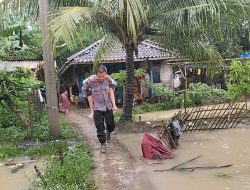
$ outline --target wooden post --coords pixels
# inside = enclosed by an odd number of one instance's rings
[[[186,65],[184,62],[184,75],[185,83],[184,96],[184,110],[186,115],[186,97],[187,85],[188,87],[187,82],[187,74],[186,69]]]
[[[46,87],[46,95],[48,111],[48,122],[50,131],[50,135],[55,139],[59,137],[59,121],[58,104],[56,86],[56,80],[54,64],[52,50],[52,43],[48,28],[48,0],[39,0],[39,6],[40,20],[42,35],[43,59],[44,61],[45,85]]]
[[[27,104],[29,119],[29,126],[31,130],[32,135],[33,133],[32,118],[31,111],[30,96],[30,95],[31,94],[27,94]]]

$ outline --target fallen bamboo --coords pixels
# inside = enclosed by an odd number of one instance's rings
[[[200,166],[190,167],[186,167],[176,168],[176,170],[188,170],[203,169],[215,169],[229,167],[233,165],[234,164],[226,164],[228,165],[214,166]]]
[[[138,160],[142,161],[142,162],[147,164],[153,166],[153,164],[148,162],[141,158]]]
[[[154,170],[154,172],[162,172],[167,171],[174,170],[180,166],[184,165],[185,164],[195,160],[199,158],[200,157],[202,156],[200,155],[198,156],[197,156],[193,158],[182,163],[172,167],[169,169],[158,170]]]
[[[212,139],[199,139],[193,140],[195,139],[191,140],[183,140],[180,142],[192,142],[203,141],[207,141]]]
[[[24,164],[33,163],[39,161],[37,160],[25,160],[23,161],[8,161],[3,164],[6,166],[11,165]]]

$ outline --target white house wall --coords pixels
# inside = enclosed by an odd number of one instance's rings
[[[149,96],[149,88],[145,87],[145,85],[141,84],[140,87],[140,91],[143,97],[144,98],[148,98]],[[147,70],[149,66],[147,62],[148,61],[143,61],[145,62],[140,62],[140,68],[146,70]],[[145,78],[148,80],[150,80],[149,74],[146,74]]]
[[[167,64],[167,61],[162,61],[161,64],[160,74],[160,78],[162,82],[163,83],[168,86],[171,87],[173,87],[173,79],[174,79],[172,66],[169,64]]]

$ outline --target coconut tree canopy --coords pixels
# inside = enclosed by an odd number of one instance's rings
[[[89,2],[85,7],[80,6],[68,7],[63,8],[52,14],[51,28],[57,39],[62,38],[69,44],[73,41],[75,34],[79,28],[94,25],[98,25],[103,29],[105,36],[103,39],[103,45],[100,49],[100,56],[110,48],[115,40],[119,40],[123,45],[126,50],[127,58],[127,70],[126,89],[123,113],[120,121],[130,120],[132,116],[133,86],[134,66],[134,51],[136,54],[138,45],[146,35],[157,35],[159,40],[164,44],[183,55],[187,55],[194,59],[209,59],[218,60],[221,58],[219,53],[215,50],[213,46],[209,44],[206,38],[212,34],[213,38],[218,39],[222,38],[221,16],[226,14],[236,18],[241,12],[241,18],[244,18],[244,7],[245,1],[219,0],[136,0],[94,0]]]
[[[138,44],[148,35],[157,36],[156,39],[169,48],[171,48],[180,55],[188,57],[194,60],[213,60],[217,61],[221,60],[220,54],[216,50],[209,41],[209,37],[218,40],[223,39],[223,25],[240,25],[245,18],[248,7],[247,5],[249,0],[97,0],[81,1],[73,0],[71,1],[55,0],[51,2],[51,8],[63,6],[58,10],[52,13],[50,27],[56,40],[64,40],[70,46],[74,41],[77,32],[81,29],[87,28],[98,25],[102,29],[105,35],[102,41],[97,58],[106,53],[112,45],[117,40],[121,42],[126,50],[127,58],[126,64],[127,72],[125,102],[121,121],[131,120],[132,116],[133,88],[134,66],[134,51],[136,55]],[[225,20],[222,24],[221,20],[224,15],[233,19]],[[14,2],[10,0],[3,0],[6,2]],[[20,0],[21,3],[26,0]]]

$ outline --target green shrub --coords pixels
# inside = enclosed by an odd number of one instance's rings
[[[197,106],[198,105],[210,104],[214,103],[218,103],[222,102],[226,100],[226,91],[222,89],[218,89],[210,87],[206,84],[202,83],[191,83],[187,92],[187,98],[191,99],[190,100],[191,105],[192,103]]]
[[[229,68],[230,71],[228,75],[228,94],[227,94],[230,99],[237,100],[243,99],[244,96],[245,100],[250,93],[250,61],[246,61],[244,62],[237,60],[233,60]]]
[[[156,96],[160,99],[158,103],[151,104],[143,101],[142,105],[134,107],[133,111],[133,115],[141,114],[147,112],[166,111],[166,110],[183,108],[184,104],[184,95],[182,92],[178,92],[174,91],[163,85],[159,85],[161,86],[155,87]],[[226,95],[226,91],[222,89],[218,89],[210,87],[208,85],[201,83],[191,83],[187,92],[186,93],[186,102],[185,106],[188,107],[197,106],[215,103],[220,103],[227,100]],[[116,116],[118,117],[118,113]]]
[[[21,155],[23,152],[22,148],[19,146],[13,143],[5,142],[1,142],[0,145],[0,160],[7,159],[5,158],[13,157],[17,155]]]
[[[45,172],[44,178],[46,179],[46,184],[42,184],[44,190],[60,189],[67,190],[90,190],[95,189],[95,185],[93,180],[91,177],[91,170],[92,166],[91,162],[91,158],[88,152],[82,144],[78,144],[77,146],[73,146],[68,149],[65,153],[64,160],[62,166],[59,159],[55,156],[51,158],[47,168]]]
[[[59,153],[59,151],[66,151],[68,148],[68,141],[66,140],[54,140],[56,141],[43,142],[39,142],[38,140],[34,146],[30,147],[25,151],[25,155],[32,156],[41,156],[54,155]]]
[[[8,109],[3,109],[2,105],[1,107],[0,105],[0,128],[5,128],[13,126],[21,126],[21,124],[19,120],[17,120],[16,115]],[[7,106],[6,104],[5,106]]]
[[[0,142],[18,143],[29,137],[30,133],[29,129],[15,126],[11,126],[13,127],[4,128],[0,128]]]

